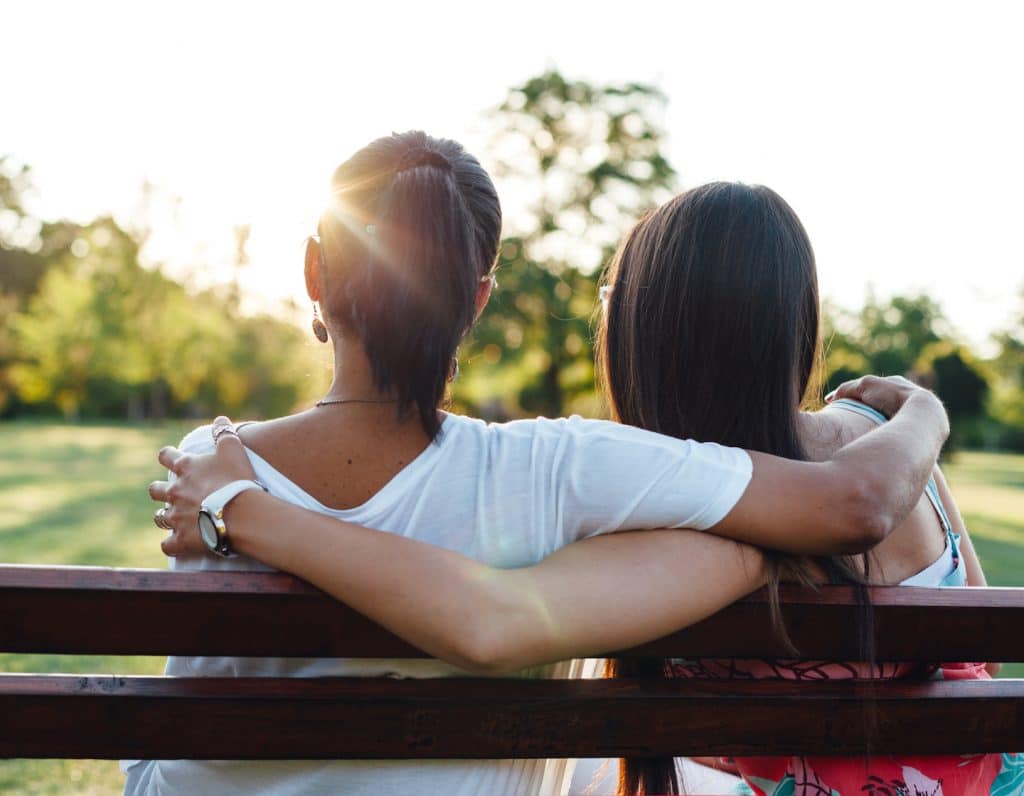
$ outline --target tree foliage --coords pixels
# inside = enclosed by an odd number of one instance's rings
[[[85,224],[33,219],[30,214],[31,171],[0,156],[0,416],[58,411],[68,417],[116,416],[138,418],[226,413],[238,416],[268,416],[287,412],[324,390],[330,374],[306,330],[270,315],[250,316],[240,310],[248,263],[249,226],[234,227],[233,276],[217,290],[196,290],[139,261],[148,233],[145,219],[126,229],[107,216]],[[664,96],[656,87],[635,83],[597,85],[548,71],[513,88],[487,118],[492,134],[489,158],[508,212],[497,272],[499,287],[461,354],[462,375],[455,387],[456,405],[495,419],[525,415],[598,414],[592,341],[599,271],[634,220],[670,196],[676,176],[665,155]],[[909,375],[935,388],[952,414],[956,443],[1024,447],[1024,293],[1019,319],[995,338],[997,356],[983,361],[958,339],[936,302],[926,294],[869,300],[853,313],[825,304],[826,386],[867,373]]]
[[[512,218],[513,233],[502,244],[497,273],[500,284],[462,356],[470,366],[479,361],[487,376],[470,373],[456,394],[461,400],[492,416],[523,413],[556,416],[568,411],[596,412],[591,320],[596,301],[597,269],[607,261],[619,240],[640,214],[667,198],[676,175],[664,153],[664,135],[661,122],[665,97],[657,88],[642,84],[600,85],[570,80],[551,70],[512,89],[490,120],[496,131],[491,147],[503,193],[527,197],[526,219]]]
[[[831,390],[844,381],[868,373],[883,375],[905,375],[933,389],[944,402],[950,415],[953,431],[949,447],[959,447],[966,441],[977,442],[977,423],[985,417],[989,387],[989,372],[964,345],[956,341],[955,335],[938,304],[927,295],[896,296],[884,303],[871,298],[859,312],[851,314],[826,303],[824,335],[826,350],[826,389]]]
[[[221,291],[192,291],[154,268],[141,265],[139,233],[129,233],[110,217],[101,217],[84,226],[65,221],[41,223],[29,247],[0,249],[0,414],[58,411],[67,418],[120,416],[137,419],[175,415],[208,415],[222,410],[239,416],[268,416],[286,413],[324,388],[326,377],[311,346],[293,323],[266,315],[252,317],[240,314],[238,277]],[[16,188],[27,183],[0,182],[0,196],[5,208],[23,211]],[[246,261],[247,228],[236,229],[236,262],[239,272]]]
[[[1005,447],[1024,451],[1024,288],[1020,295],[1020,306],[1016,320],[1007,328],[993,336],[999,349],[991,364],[994,375],[990,405],[992,417],[999,425],[1000,435],[999,444]]]

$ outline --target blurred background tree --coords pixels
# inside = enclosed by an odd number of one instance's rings
[[[914,296],[896,296],[885,302],[879,302],[872,295],[858,313],[842,310],[826,302],[823,325],[826,354],[826,390],[832,390],[844,381],[866,373],[904,375],[933,389],[944,402],[950,415],[953,430],[947,448],[951,450],[966,444],[977,446],[992,442],[998,434],[988,420],[987,405],[991,379],[990,370],[960,341],[936,302],[925,294]]]
[[[142,253],[151,233],[147,216],[153,186],[143,185],[139,214],[125,226],[106,216],[84,223],[35,219],[29,211],[33,176],[26,166],[0,156],[0,417],[58,414],[67,419],[203,417],[222,411],[242,418],[284,414],[310,402],[325,389],[329,374],[322,348],[314,345],[307,329],[294,325],[295,307],[257,315],[243,309],[250,227],[244,223],[224,232],[233,236],[230,277],[217,287],[204,289],[170,278],[158,263],[144,263]],[[664,96],[656,87],[634,83],[604,85],[572,80],[552,69],[511,89],[504,101],[487,115],[488,160],[505,196],[523,200],[506,211],[506,237],[501,245],[497,274],[500,285],[461,354],[462,374],[454,389],[454,406],[495,420],[527,415],[604,414],[595,390],[593,336],[598,280],[619,241],[636,219],[676,190],[676,173],[665,157]],[[936,302],[925,294],[876,299],[873,295],[855,312],[826,302],[823,314],[827,388],[867,372],[908,375],[936,389],[953,418],[952,446],[1024,449],[1024,292],[1017,321],[995,336],[983,357],[956,334]]]
[[[600,411],[595,394],[591,321],[596,303],[599,269],[609,259],[617,243],[638,217],[670,196],[676,174],[664,155],[663,115],[665,96],[655,87],[642,84],[602,85],[569,80],[556,71],[549,71],[513,88],[491,117],[494,171],[506,190],[528,198],[525,216],[509,218],[505,226],[512,229],[501,248],[497,274],[500,285],[462,354],[464,379],[456,386],[456,399],[486,416],[499,418],[523,414],[557,416],[573,411],[593,415]]]
[[[327,376],[320,357],[293,322],[267,314],[247,315],[240,311],[240,273],[248,261],[245,250],[249,227],[235,228],[235,279],[218,290],[195,291],[165,275],[159,266],[143,267],[139,251],[149,232],[142,218],[127,231],[109,216],[82,225],[66,221],[36,223],[25,213],[23,197],[31,188],[29,171],[0,162],[0,416],[61,414],[65,419],[119,417],[136,420],[181,416],[205,416],[223,410],[240,417],[284,414],[325,389]]]
[[[991,360],[992,380],[992,392],[989,407],[991,417],[995,424],[998,435],[996,446],[1016,450],[1024,451],[1024,288],[1020,295],[1020,310],[1015,324],[994,336],[998,349],[996,356]]]

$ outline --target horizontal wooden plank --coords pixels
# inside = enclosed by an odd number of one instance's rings
[[[625,755],[861,754],[865,748],[864,683],[825,683],[596,680],[589,681],[329,679],[191,679],[0,675],[0,757],[306,759],[603,757]],[[1024,740],[1024,681],[889,682],[874,685],[876,726],[871,735],[871,748],[899,754],[1013,751]]]
[[[184,572],[77,567],[0,566],[0,651],[38,653],[423,658],[423,654],[354,611],[291,576],[278,573]],[[872,594],[878,660],[920,661],[1024,661],[1024,589],[921,589],[902,587],[876,587]],[[758,593],[685,630],[621,654],[627,656],[672,657],[787,657],[788,651],[769,626],[766,597]],[[850,589],[824,586],[819,592],[792,588],[783,589],[787,630],[803,657],[848,660],[858,657],[856,630],[860,609]]]

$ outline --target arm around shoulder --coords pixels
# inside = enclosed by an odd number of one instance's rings
[[[530,666],[635,646],[700,620],[764,584],[761,553],[731,541],[691,531],[668,530],[612,534],[569,545],[536,565],[518,569],[494,569],[454,552],[406,538],[345,523],[253,491],[241,494],[231,505],[228,521],[240,529],[235,544],[240,552],[302,577],[430,654],[476,674],[496,674]]]
[[[907,382],[876,379],[855,394],[862,399],[881,395],[890,400],[893,389],[901,392],[891,421],[840,449],[831,460],[824,462],[796,462],[753,452],[754,471],[749,487],[735,507],[712,531],[745,542],[795,553],[818,554],[845,554],[861,552],[880,542],[907,517],[923,491],[948,431],[948,418],[936,396]]]

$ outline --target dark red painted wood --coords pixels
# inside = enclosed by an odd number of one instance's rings
[[[853,683],[739,683],[676,681],[327,680],[171,679],[0,675],[0,757],[313,758],[477,758],[611,756],[636,753],[673,755],[830,753],[855,754],[864,752],[864,685]],[[989,682],[878,683],[875,688],[877,723],[872,739],[873,748],[899,754],[1004,751],[1019,747],[1024,737],[1024,681]]]
[[[0,675],[0,757],[321,758],[569,757],[644,754],[733,755],[811,753],[857,754],[865,751],[865,695],[873,694],[877,722],[871,734],[871,747],[897,753],[1011,751],[1024,745],[1024,681],[830,683],[667,681],[633,681],[195,679]],[[280,573],[197,573],[93,568],[0,566],[0,650],[33,652],[419,657],[421,653],[308,585]],[[1024,589],[950,590],[880,588],[872,590],[880,660],[1024,660]],[[769,628],[764,595],[756,595],[685,631],[631,651],[650,656],[783,656],[786,652]],[[817,593],[787,588],[784,597],[789,632],[804,656],[846,659],[856,657],[855,625],[859,609],[849,589],[826,588]]]
[[[293,577],[277,573],[181,572],[76,567],[0,566],[0,651],[57,653],[389,657],[423,657],[422,653],[350,609]],[[1024,661],[1024,589],[920,589],[883,587],[872,589],[878,660],[987,660]],[[626,653],[653,657],[684,656],[786,657],[787,651],[769,626],[766,600],[760,593],[740,602],[697,625]],[[784,588],[786,626],[802,656],[815,658],[852,659],[858,656],[856,625],[859,609],[849,588],[823,587],[819,593]]]

